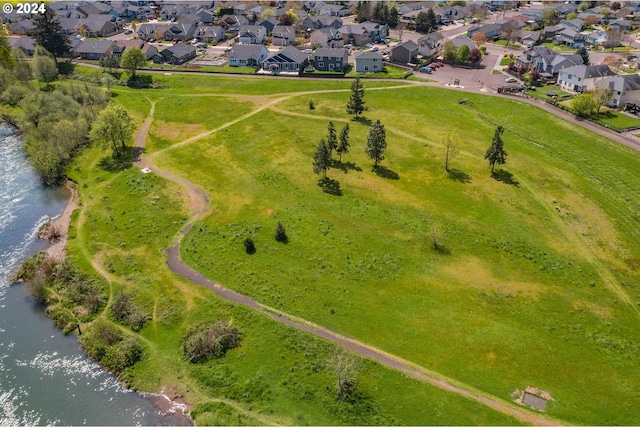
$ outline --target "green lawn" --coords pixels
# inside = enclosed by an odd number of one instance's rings
[[[253,67],[244,66],[240,67],[225,65],[223,66],[207,66],[196,68],[187,68],[177,67],[178,70],[184,69],[185,70],[200,72],[217,73],[240,74],[255,74],[257,70]]]
[[[119,88],[115,99],[142,120],[155,100],[156,114],[149,142],[159,165],[193,182],[208,192],[213,214],[196,223],[182,241],[182,259],[204,274],[267,305],[333,329],[508,401],[512,392],[530,385],[547,390],[556,401],[548,402],[548,415],[571,424],[639,424],[640,408],[628,403],[640,399],[640,378],[628,373],[640,370],[639,322],[640,282],[639,153],[559,119],[535,107],[512,100],[465,93],[467,104],[460,104],[461,93],[437,88],[400,87],[401,82],[367,82],[365,121],[353,122],[344,110],[349,91],[295,95],[297,91],[346,90],[351,81],[329,81],[153,75],[163,89],[135,90]],[[180,189],[152,175],[141,175],[135,168],[112,175],[94,167],[102,155],[95,148],[84,154],[70,171],[79,183],[85,208],[75,224],[69,250],[76,259],[98,258],[115,277],[115,286],[132,290],[153,321],[141,331],[150,348],[150,356],[130,373],[132,385],[155,391],[163,384],[183,384],[189,399],[201,409],[200,424],[228,423],[230,415],[254,424],[512,424],[516,422],[486,408],[363,360],[359,378],[364,398],[353,406],[338,405],[332,395],[334,379],[326,362],[332,347],[321,340],[276,324],[263,316],[219,300],[210,292],[182,282],[165,268],[162,252],[186,220]],[[179,354],[180,335],[189,324],[207,319],[231,320],[247,333],[243,345],[221,360],[190,367]],[[329,172],[340,192],[323,193],[312,170],[312,156],[331,119],[339,130],[349,122],[352,148]],[[363,149],[370,119],[385,124],[388,146],[382,168],[375,173]],[[484,156],[497,124],[504,126],[507,162],[492,179]],[[209,136],[180,146],[174,144],[242,116],[276,94],[293,96]],[[451,161],[452,174],[444,172],[443,134],[454,130],[459,152]],[[276,222],[283,222],[290,240],[285,244],[273,240]],[[258,251],[246,255],[242,241],[252,236]],[[440,252],[431,249],[434,223],[439,231]],[[189,92],[214,96],[186,97]],[[307,109],[311,95],[316,109]]]
[[[508,66],[514,59],[510,57],[506,56],[508,57],[503,57],[500,62],[500,66]]]
[[[552,99],[551,97],[547,95],[547,92],[555,92],[557,97],[556,99],[564,96],[565,95],[574,95],[561,89],[554,85],[544,85],[542,86],[536,87],[536,90],[528,90],[527,93],[528,96],[545,101]]]
[[[594,118],[594,120],[603,125],[611,127],[615,129],[621,129],[633,127],[640,126],[640,119],[636,117],[631,117],[625,114],[619,112],[613,111],[609,111],[599,115]]]

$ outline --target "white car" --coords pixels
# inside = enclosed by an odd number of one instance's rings
[[[510,78],[506,78],[505,81],[507,83],[516,83],[517,81],[518,80],[512,77],[508,77]]]

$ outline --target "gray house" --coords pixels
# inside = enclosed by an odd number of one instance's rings
[[[562,89],[582,93],[595,89],[596,83],[612,76],[616,76],[616,73],[611,70],[607,65],[595,65],[591,66],[583,65],[577,65],[575,66],[566,68],[560,71],[558,77],[558,83]]]
[[[327,28],[323,28],[313,31],[310,35],[310,42],[312,46],[318,46],[332,48],[340,48],[344,46],[344,40],[342,34],[337,30],[328,26]]]
[[[262,69],[276,74],[284,72],[293,73],[299,73],[310,63],[307,55],[303,53],[295,47],[290,46],[274,54],[262,62]]]
[[[268,51],[263,44],[256,44],[252,45],[234,45],[229,55],[228,61],[230,66],[257,66],[263,62],[269,55]]]
[[[408,40],[392,48],[390,52],[390,61],[403,64],[414,62],[419,52],[419,45],[412,41]]]
[[[275,46],[288,46],[294,42],[295,42],[295,29],[291,26],[287,26],[277,25],[272,31],[271,44]]]
[[[356,70],[358,73],[371,72],[375,73],[383,71],[383,59],[382,55],[378,52],[365,51],[355,55]]]
[[[161,51],[154,56],[154,62],[159,63],[167,63],[176,65],[181,64],[195,57],[196,55],[196,50],[195,46],[188,44],[177,44]]]
[[[344,71],[344,70],[348,64],[348,50],[344,48],[318,48],[313,55],[313,63],[315,68],[320,71]]]
[[[76,56],[79,56],[84,59],[94,60],[98,60],[113,53],[114,42],[109,40],[99,40],[95,41],[83,41],[75,48],[74,52]]]
[[[422,37],[418,41],[418,53],[426,58],[432,58],[438,56],[442,52],[445,39],[440,33],[434,32]]]
[[[246,25],[240,27],[238,34],[238,42],[245,44],[263,44],[265,41],[267,33],[267,29],[260,25]]]

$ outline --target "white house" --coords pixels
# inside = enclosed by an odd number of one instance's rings
[[[558,84],[565,90],[583,93],[594,89],[597,83],[609,77],[617,75],[606,65],[595,65],[591,66],[583,65],[577,65],[560,70],[558,76]]]
[[[377,73],[383,71],[383,59],[382,55],[378,52],[364,51],[366,52],[361,52],[355,55],[356,72],[360,73],[369,72]]]

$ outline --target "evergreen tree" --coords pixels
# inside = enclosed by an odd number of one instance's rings
[[[590,65],[590,59],[589,54],[586,48],[584,47],[582,47],[578,49],[576,53],[580,55],[582,59],[584,65]]]
[[[391,28],[395,28],[397,25],[399,21],[399,16],[397,8],[393,5],[389,10],[389,14],[388,16],[387,23]]]
[[[323,173],[323,179],[326,180],[327,178],[327,171],[330,167],[331,159],[331,153],[329,148],[324,138],[323,138],[318,145],[316,152],[314,155],[313,166],[313,170],[315,174]]]
[[[363,99],[365,92],[364,86],[360,81],[359,76],[352,82],[351,89],[352,93],[347,105],[346,109],[348,114],[355,115],[355,118],[358,118],[361,113],[367,110]]]
[[[484,158],[488,160],[491,166],[491,174],[494,175],[494,170],[495,164],[504,164],[506,160],[507,153],[504,149],[504,144],[502,139],[502,135],[504,130],[502,126],[497,126],[491,145],[486,152]]]
[[[349,139],[349,125],[348,122],[342,130],[341,130],[339,142],[336,151],[339,156],[340,163],[342,155],[348,153],[350,148]]]
[[[283,225],[280,221],[278,221],[275,232],[274,236],[275,240],[279,242],[285,243],[289,240],[286,234],[286,231]]]
[[[374,168],[376,168],[380,161],[384,160],[384,151],[387,145],[386,140],[386,134],[384,126],[378,119],[370,128],[367,138],[367,143],[365,149],[366,154],[372,159],[374,160]]]
[[[383,23],[382,18],[383,20],[383,6],[381,2],[376,2],[374,7],[373,10],[372,17],[372,21],[380,23]]]
[[[336,131],[334,124],[330,121],[328,125],[327,145],[330,151],[330,156],[332,156],[332,151],[337,150],[338,144],[337,136]]]
[[[35,15],[32,20],[34,27],[28,34],[33,37],[37,44],[42,46],[53,55],[53,59],[57,62],[57,58],[71,51],[70,41],[66,35],[65,35],[59,20],[54,11],[48,7],[46,7],[45,13]]]

